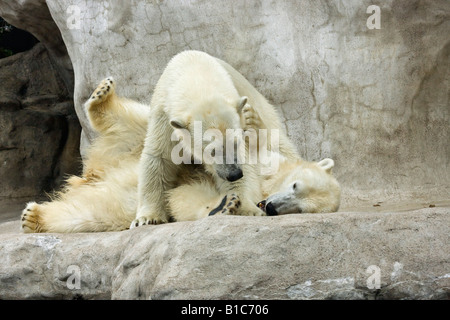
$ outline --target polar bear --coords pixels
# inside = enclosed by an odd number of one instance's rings
[[[239,163],[236,154],[230,162],[226,154],[230,151],[223,149],[230,144],[227,139],[236,139],[228,134],[227,130],[241,130],[241,120],[239,113],[247,102],[248,98],[239,94],[228,72],[214,57],[199,51],[184,51],[172,58],[166,67],[155,88],[151,102],[151,114],[139,167],[138,198],[138,208],[136,218],[131,224],[131,228],[147,224],[168,223],[170,216],[164,194],[175,187],[185,167],[178,164],[174,161],[172,152],[178,143],[185,144],[183,151],[190,150],[190,158],[202,165],[206,173],[210,174],[217,189],[236,192],[242,199],[242,215],[262,215],[254,204],[260,194],[258,178],[253,166]],[[205,130],[214,129],[220,131],[227,141],[221,141],[223,158],[222,164],[215,161],[204,162],[204,154],[206,145]],[[239,149],[239,142],[232,141],[233,149]],[[198,148],[191,146],[192,140],[196,140]],[[194,138],[188,140],[186,136]]]
[[[317,162],[311,162],[300,159],[296,161],[290,161],[284,158],[280,164],[279,171],[273,175],[261,177],[261,181],[264,199],[257,204],[269,216],[281,215],[293,213],[331,213],[339,210],[341,192],[339,183],[332,174],[334,160],[327,158]],[[174,221],[192,221],[218,214],[227,215],[236,213],[239,209],[241,201],[239,196],[235,194],[222,194],[214,188],[212,183],[206,176],[199,174],[195,180],[191,180],[191,183],[184,184],[169,191],[167,195]],[[186,200],[192,198],[197,200],[186,205]]]
[[[101,81],[84,106],[86,113],[92,127],[98,131],[99,135],[88,149],[84,160],[82,177],[71,175],[62,191],[55,193],[52,200],[41,204],[34,202],[28,203],[21,216],[21,229],[25,232],[93,232],[125,230],[136,216],[137,200],[138,167],[144,139],[150,114],[149,106],[138,103],[134,101],[119,97],[115,93],[115,80],[111,77]]]
[[[66,187],[55,195],[53,200],[39,204],[32,202],[22,211],[21,228],[23,232],[87,232],[116,231],[128,229],[135,216],[138,200],[138,165],[143,147],[150,113],[150,107],[115,95],[115,81],[111,77],[102,81],[89,99],[85,104],[85,109],[92,126],[100,133],[89,149],[84,164],[84,171],[81,177],[73,176],[68,179]],[[273,202],[274,210],[265,208],[268,214],[282,214],[294,212],[333,212],[339,208],[339,186],[330,173],[334,163],[330,158],[317,163],[306,162],[298,157],[291,159],[280,154],[270,156],[279,156],[281,160],[278,173],[271,176],[258,176],[262,189],[259,200],[266,198],[266,203],[272,203],[271,199],[279,199],[279,195],[288,196],[295,182],[297,191],[302,186],[303,192],[296,192],[295,196],[284,199],[293,205],[286,209]],[[195,220],[209,215],[232,214],[240,214],[241,198],[235,193],[221,192],[217,189],[211,176],[197,166],[190,164],[191,171],[186,170],[180,178],[180,184],[166,193],[172,219],[178,221]],[[265,127],[264,121],[248,103],[242,110],[245,129]]]

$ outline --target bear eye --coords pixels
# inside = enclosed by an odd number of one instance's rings
[[[293,185],[293,190],[296,190],[297,186],[295,182]]]

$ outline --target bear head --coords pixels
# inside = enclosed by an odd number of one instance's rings
[[[331,171],[334,166],[334,161],[328,158],[317,162],[313,162],[299,161],[296,163],[280,166],[280,171],[277,175],[282,179],[280,186],[279,191],[268,196],[264,204],[264,209],[268,215],[278,215],[292,213],[318,213],[335,212],[339,209],[341,192],[340,185],[333,176]]]
[[[172,141],[180,141],[176,149],[174,149],[176,155],[181,148],[183,151],[184,163],[191,161],[195,164],[202,164],[207,172],[220,178],[232,182],[238,180],[243,177],[241,156],[244,151],[244,145],[242,142],[242,132],[240,118],[240,114],[247,101],[247,97],[242,97],[236,100],[231,101],[220,96],[216,96],[208,98],[204,98],[191,104],[188,108],[189,112],[170,118],[170,124],[174,129]],[[174,152],[171,153],[173,158]]]

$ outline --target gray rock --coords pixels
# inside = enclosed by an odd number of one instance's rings
[[[0,225],[0,252],[2,259],[0,266],[0,299],[40,298],[131,299],[448,299],[450,292],[449,236],[448,229],[450,209],[434,207],[407,212],[314,214],[290,215],[275,217],[247,217],[215,216],[192,222],[174,223],[156,226],[145,226],[128,231],[87,234],[17,234],[18,222],[11,222]],[[374,272],[371,268],[379,268],[378,281]]]
[[[65,45],[62,39],[61,34],[50,13],[44,0],[20,0],[16,1],[4,0],[0,0],[0,16],[8,22],[16,27],[27,31],[34,35],[38,40],[44,44],[55,67],[59,74],[61,82],[65,87],[71,97],[73,93],[74,83],[73,69],[72,64]]]
[[[80,171],[79,139],[81,128],[75,115],[73,102],[58,73],[55,72],[47,51],[42,44],[37,44],[30,51],[14,55],[0,60],[0,174],[1,178],[0,189],[0,198],[38,197],[44,191],[50,192],[55,188],[59,188],[67,174],[74,174]]]

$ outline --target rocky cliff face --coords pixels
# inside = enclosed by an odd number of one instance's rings
[[[80,125],[75,115],[73,101],[54,67],[46,49],[42,44],[38,44],[27,52],[17,54],[0,60],[0,174],[1,178],[0,189],[0,198],[35,197],[40,195],[44,191],[50,192],[61,185],[65,174],[80,172],[79,147]]]
[[[0,175],[2,179],[0,186],[0,203],[10,202],[12,198],[27,198],[40,196],[44,191],[48,192],[60,187],[65,175],[80,172],[81,165],[80,161],[79,142],[81,128],[74,109],[73,96],[74,81],[72,65],[60,33],[44,1],[8,1],[0,0],[0,16],[16,27],[26,30],[42,42],[31,50],[0,60]]]
[[[44,46],[47,50],[50,57],[58,74],[61,85],[65,86],[69,95],[72,97],[74,85],[73,68],[60,32],[52,17],[48,8],[44,0],[20,0],[16,1],[0,0],[0,16],[8,22],[16,27],[27,31],[36,37]]]

